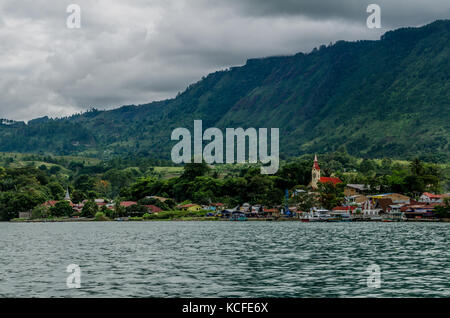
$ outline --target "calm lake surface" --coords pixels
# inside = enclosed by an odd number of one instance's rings
[[[102,223],[0,223],[0,297],[450,297],[450,223],[317,223],[279,222],[106,222]],[[68,274],[65,270],[70,263],[81,266],[81,289],[70,289],[65,285]],[[381,288],[367,287],[367,266],[377,264],[381,269]]]

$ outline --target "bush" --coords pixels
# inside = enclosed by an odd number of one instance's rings
[[[95,215],[95,220],[98,221],[107,221],[109,220],[105,215],[103,212],[97,212]]]
[[[31,217],[32,219],[36,219],[47,218],[49,215],[49,209],[42,205],[38,205],[40,206],[36,206],[32,211],[32,215]]]
[[[151,219],[151,214],[147,213],[146,212],[143,216],[143,219]]]
[[[72,215],[73,211],[72,207],[69,202],[65,201],[58,201],[54,206],[50,208],[50,212],[52,216],[59,217],[60,217],[64,216],[69,217]]]
[[[98,210],[98,206],[97,205],[94,201],[90,200],[86,202],[82,209],[81,214],[84,217],[88,217],[88,218],[92,217],[97,214]]]

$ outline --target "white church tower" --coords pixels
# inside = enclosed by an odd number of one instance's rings
[[[321,177],[320,167],[318,163],[317,155],[315,155],[314,161],[312,169],[312,176],[311,187],[314,189],[318,189],[318,183]]]

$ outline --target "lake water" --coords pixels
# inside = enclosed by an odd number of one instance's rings
[[[450,297],[450,223],[317,223],[279,222],[106,222],[102,223],[0,223],[0,297],[406,297]],[[68,264],[78,264],[81,269],[81,289],[69,289],[66,285]],[[367,267],[373,264],[379,265],[381,272],[381,284],[379,288],[369,288]]]

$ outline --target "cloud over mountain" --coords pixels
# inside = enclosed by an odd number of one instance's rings
[[[441,0],[413,1],[378,1],[382,8],[383,29],[371,30],[365,26],[367,3],[363,1],[301,1],[287,0],[277,1],[255,0],[231,1],[181,0],[121,1],[117,0],[77,1],[82,10],[82,29],[70,29],[66,28],[66,7],[75,1],[21,0],[0,0],[0,117],[23,120],[45,115],[62,116],[94,107],[110,108],[133,103],[137,104],[170,97],[211,71],[245,63],[247,58],[310,51],[313,47],[339,40],[376,39],[388,29],[401,25],[417,25],[450,15],[450,2]]]

